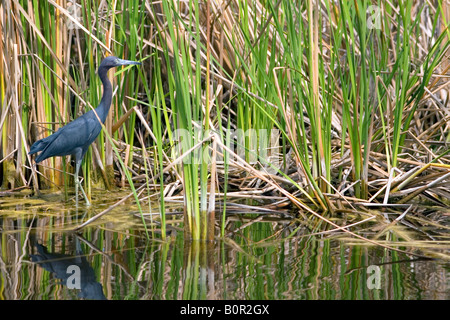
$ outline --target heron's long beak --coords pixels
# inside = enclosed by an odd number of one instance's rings
[[[141,65],[141,63],[139,62],[128,60],[118,59],[119,64],[122,65]]]

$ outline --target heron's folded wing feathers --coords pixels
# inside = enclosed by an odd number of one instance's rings
[[[53,156],[62,156],[74,154],[79,149],[85,151],[98,135],[101,131],[101,127],[98,120],[86,115],[85,115],[64,126],[52,135],[40,141],[41,141],[41,145],[37,145],[43,152],[36,158],[36,162],[39,162]]]

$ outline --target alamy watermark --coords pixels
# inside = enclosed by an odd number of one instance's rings
[[[202,131],[201,124],[197,124],[192,132],[186,129],[177,129],[174,131],[175,149],[178,153],[177,157],[183,156],[183,164],[201,164],[205,162],[210,163],[212,155],[212,148],[202,148],[202,141],[207,142],[210,138],[219,139],[224,144],[218,144],[217,157],[214,161],[225,161],[224,153],[228,151],[228,164],[231,160],[239,162],[241,159],[252,165],[259,163],[270,173],[274,173],[281,167],[282,163],[280,140],[281,132],[277,129],[250,129],[246,130],[240,129],[234,129],[224,132],[222,136],[211,131]]]
[[[378,266],[374,265],[370,265],[367,269],[367,273],[369,276],[366,283],[367,284],[367,288],[371,290],[374,289],[380,289],[381,287],[381,268]]]
[[[82,22],[81,5],[77,4],[75,0],[73,1],[75,2],[68,2],[67,10],[71,17],[75,20],[81,24],[82,24]],[[78,29],[80,28],[73,20],[68,17],[67,18],[66,22],[68,30]]]
[[[371,5],[367,8],[366,13],[368,16],[366,23],[368,28],[371,29],[376,29],[380,30],[381,28],[381,8],[375,5]]]
[[[81,289],[81,271],[79,266],[75,265],[71,265],[67,267],[66,274],[68,274],[69,275],[67,279],[66,284],[67,288],[72,289]]]

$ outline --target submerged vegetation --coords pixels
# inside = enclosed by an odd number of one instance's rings
[[[445,1],[259,1],[122,1],[5,0],[0,3],[0,64],[2,189],[11,193],[27,188],[37,191],[49,188],[62,188],[67,200],[71,200],[74,170],[69,157],[49,159],[36,168],[28,152],[31,144],[98,105],[102,90],[95,70],[106,54],[143,62],[142,68],[117,70],[113,82],[113,104],[103,131],[86,156],[82,168],[84,188],[90,197],[93,189],[128,188],[131,195],[117,201],[117,206],[133,198],[147,234],[165,239],[168,228],[173,222],[174,203],[182,206],[185,237],[192,239],[211,239],[231,233],[226,221],[237,212],[262,213],[264,217],[289,218],[290,222],[280,234],[288,237],[299,236],[300,227],[317,234],[342,236],[398,250],[428,247],[413,240],[437,243],[450,228],[440,221],[447,216],[450,196],[450,115],[448,111],[449,87],[450,8]],[[250,215],[250,221],[240,217],[242,229],[261,218]],[[427,256],[450,257],[437,249],[425,251]],[[443,233],[428,233],[428,226],[437,226]],[[435,212],[430,207],[444,208]]]

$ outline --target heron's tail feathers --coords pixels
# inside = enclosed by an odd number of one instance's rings
[[[28,154],[31,155],[36,153],[37,152],[42,151],[45,147],[46,144],[41,141],[43,140],[38,140],[40,141],[37,141],[32,145]]]
[[[45,149],[51,141],[51,139],[47,139],[50,137],[48,137],[37,141],[31,146],[29,154],[31,155],[36,153],[40,151],[44,151]],[[38,163],[46,159],[46,158],[43,152],[40,155],[36,157],[35,162]]]

